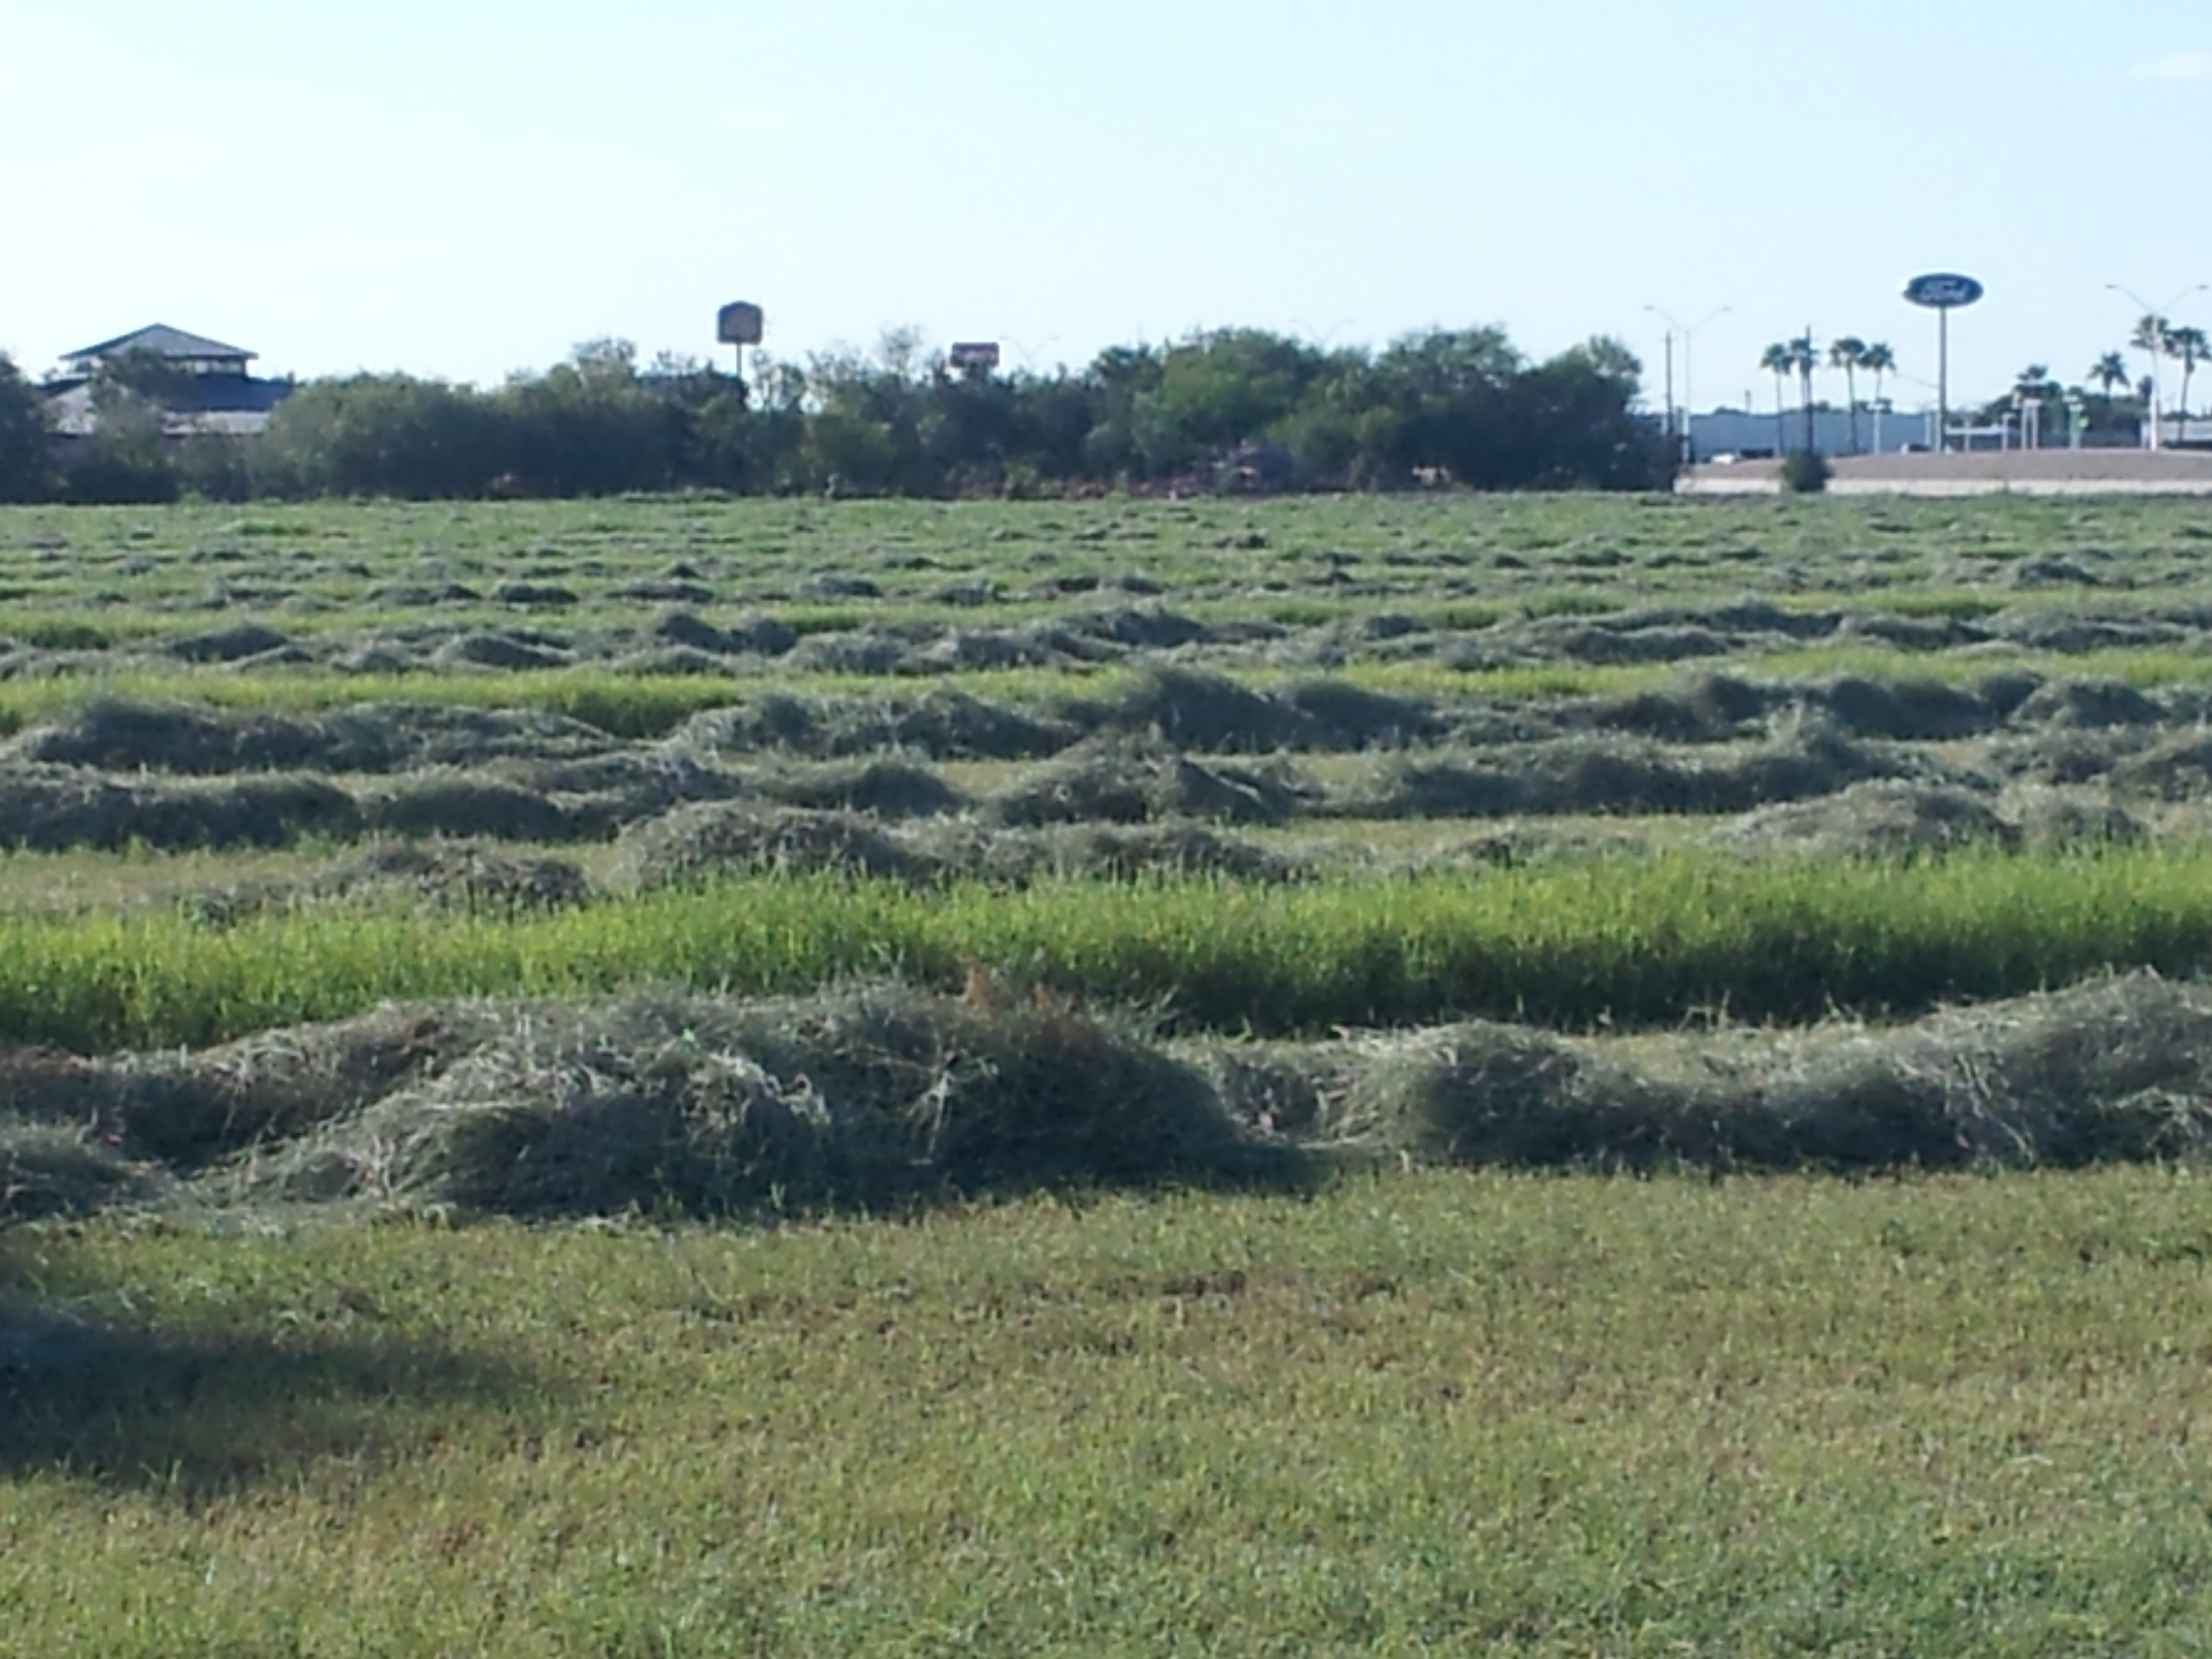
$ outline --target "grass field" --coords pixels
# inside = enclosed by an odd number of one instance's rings
[[[15,1330],[0,1503],[0,1644],[132,1656],[398,1653],[716,1655],[1223,1653],[2191,1655],[2212,1615],[2212,1531],[2205,1519],[2207,1192],[2188,1176],[2109,1172],[1845,1185],[1790,1178],[1705,1183],[1436,1176],[1352,1181],[1321,1198],[1106,1199],[762,1232],[295,1227],[211,1233],[191,1224],[9,1238],[7,1274],[47,1311]]]
[[[0,512],[0,1652],[134,1654],[1325,1653],[2181,1655],[2201,1648],[2212,1535],[2199,1457],[2212,1091],[2212,522],[2187,501],[1475,499],[919,503],[646,501]]]

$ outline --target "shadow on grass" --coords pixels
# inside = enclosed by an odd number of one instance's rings
[[[22,1235],[0,1234],[0,1478],[50,1474],[189,1499],[279,1477],[321,1459],[368,1462],[424,1443],[458,1415],[507,1408],[542,1395],[515,1366],[438,1345],[349,1331],[284,1333],[242,1326],[191,1331],[80,1310],[119,1300],[66,1269],[58,1276],[27,1272]],[[351,1317],[342,1299],[333,1314]]]

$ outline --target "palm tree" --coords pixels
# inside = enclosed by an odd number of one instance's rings
[[[1795,368],[1795,356],[1791,343],[1774,343],[1765,348],[1759,361],[1759,368],[1775,374],[1777,386],[1776,416],[1778,439],[1776,451],[1778,457],[1786,451],[1786,436],[1784,423],[1784,379]]]
[[[1897,366],[1894,353],[1887,343],[1877,342],[1866,345],[1861,355],[1859,367],[1871,373],[1875,379],[1874,402],[1874,447],[1878,453],[1881,448],[1881,422],[1884,409],[1882,383],[1884,376],[1895,371]]]
[[[1855,373],[1864,365],[1869,347],[1865,342],[1856,337],[1846,336],[1832,342],[1828,356],[1830,366],[1843,369],[1846,376],[1851,453],[1861,453],[1857,421],[1859,404],[1856,394]]]
[[[2098,384],[2107,400],[2112,398],[2113,386],[2130,384],[2132,377],[2121,351],[2115,350],[2104,353],[2087,373],[2087,379]]]
[[[1809,326],[1806,332],[1789,342],[1787,345],[1791,367],[1801,379],[1802,404],[1805,433],[1804,448],[1808,453],[1815,449],[1812,377],[1820,362],[1819,354]]]
[[[2184,428],[2184,440],[2188,419],[2189,389],[2195,367],[2212,355],[2212,343],[2209,343],[2204,331],[2193,325],[2167,330],[2165,335],[2166,353],[2183,363],[2183,379],[2178,414]]]

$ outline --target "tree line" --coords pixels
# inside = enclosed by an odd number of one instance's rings
[[[663,356],[643,366],[626,341],[591,341],[554,368],[486,389],[400,374],[324,378],[298,386],[253,437],[164,436],[159,366],[112,366],[94,386],[98,434],[72,441],[65,466],[46,426],[42,390],[0,356],[0,500],[160,501],[190,493],[216,499],[374,496],[422,498],[569,497],[690,489],[739,493],[933,496],[1044,495],[1109,488],[1273,491],[1386,490],[1442,482],[1476,489],[1651,488],[1666,483],[1669,460],[1657,425],[1638,411],[1642,365],[1621,343],[1601,337],[1539,362],[1522,354],[1500,329],[1417,332],[1381,349],[1323,347],[1260,329],[1225,328],[1164,345],[1113,346],[1080,369],[1008,373],[955,365],[908,331],[890,332],[872,352],[829,351],[795,363],[757,358],[744,379],[696,359]]]

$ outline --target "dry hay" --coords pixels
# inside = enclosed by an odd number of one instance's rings
[[[1150,1043],[1047,995],[1017,993],[977,975],[959,998],[893,987],[763,1002],[640,994],[600,1003],[491,1001],[382,1010],[352,1022],[276,1031],[215,1049],[84,1061],[33,1050],[0,1058],[9,1115],[0,1130],[0,1212],[79,1212],[167,1189],[191,1200],[363,1200],[507,1213],[748,1212],[1061,1182],[1201,1180],[1380,1153],[1425,1161],[1571,1168],[1840,1169],[2049,1164],[2201,1156],[2212,1121],[2212,989],[2136,973],[1881,1028],[1840,1022],[1790,1032],[1732,1028],[1645,1036],[1573,1037],[1487,1021],[1315,1043]]]
[[[1986,734],[2001,724],[2005,715],[1980,694],[1926,680],[1879,682],[1846,674],[1802,686],[1798,693],[1801,704],[1825,716],[1838,732],[1854,738],[1918,742],[1949,741]]]
[[[2027,784],[2008,788],[2000,808],[2017,830],[2021,847],[2033,851],[2056,851],[2139,844],[2150,837],[2150,829],[2143,821],[2118,805],[2107,793]]]
[[[293,642],[288,636],[258,623],[246,623],[230,628],[171,640],[162,647],[163,653],[183,661],[193,663],[234,663],[292,647]]]
[[[1206,624],[1161,607],[1125,607],[1072,617],[1066,624],[1070,631],[1124,647],[1140,649],[1169,649],[1212,641],[1214,633]]]
[[[116,1207],[150,1203],[165,1193],[167,1184],[152,1167],[131,1161],[85,1126],[27,1121],[0,1112],[0,1224],[58,1217],[82,1217]]]
[[[1283,691],[1280,700],[1296,719],[1295,746],[1338,752],[1377,748],[1395,748],[1435,742],[1447,734],[1447,723],[1431,703],[1372,691],[1343,680],[1316,679],[1293,684]]]
[[[354,705],[313,719],[176,705],[102,699],[62,722],[30,728],[0,745],[0,758],[121,771],[144,770],[209,776],[249,771],[382,773],[415,767],[515,758],[573,759],[610,753],[616,740],[584,722],[548,712],[404,703]]]
[[[301,769],[348,769],[327,765],[318,731],[309,723],[277,716],[226,714],[194,708],[105,700],[93,703],[68,721],[27,729],[0,747],[9,759],[115,770],[154,769],[210,776],[242,771]]]
[[[1942,854],[1969,847],[1996,847],[2014,851],[2022,841],[2021,830],[2001,817],[1990,803],[1961,788],[1878,780],[1853,785],[1826,797],[1758,808],[1714,830],[1714,840],[1735,851],[1755,854],[1787,853],[1820,857],[1909,857]]]
[[[663,614],[651,627],[650,637],[662,644],[688,648],[715,657],[746,654],[780,656],[790,652],[799,642],[799,635],[787,625],[766,617],[744,618],[732,628],[720,628],[689,611],[678,610]]]
[[[307,890],[315,896],[345,898],[380,897],[398,891],[439,909],[497,913],[538,913],[573,908],[589,902],[592,887],[583,868],[568,860],[513,853],[496,847],[468,842],[431,842],[380,845],[315,877]]]
[[[1453,818],[1540,816],[1711,815],[1745,811],[1769,803],[1814,798],[1903,769],[1903,763],[1816,730],[1798,732],[1761,744],[1711,745],[1680,751],[1634,739],[1589,734],[1478,750],[1431,750],[1386,757],[1330,804],[1339,816],[1404,818]]]
[[[2136,752],[2123,754],[2111,763],[2106,775],[2114,792],[2172,801],[2198,799],[2212,793],[2212,732],[2202,728],[2162,739]]]
[[[2189,641],[2190,631],[2177,625],[2131,617],[2092,617],[2070,611],[2037,606],[2000,612],[1985,623],[1992,635],[2027,648],[2063,655],[2179,645]]]
[[[920,883],[939,879],[944,872],[939,862],[896,841],[878,819],[853,811],[733,802],[696,803],[628,827],[619,835],[606,879],[617,890],[635,890],[693,883],[733,873],[825,872]]]
[[[604,1005],[515,1004],[494,1007],[492,1035],[450,1065],[251,1165],[242,1176],[253,1190],[292,1198],[362,1198],[533,1216],[672,1209],[696,1214],[745,1213],[833,1203],[883,1203],[1011,1185],[1197,1180],[1249,1168],[1255,1152],[1196,1072],[1050,998],[1006,995],[984,984],[960,999],[889,988],[799,1001],[735,1004],[696,998],[636,996]]]
[[[159,851],[250,847],[273,848],[313,835],[343,840],[359,833],[363,817],[353,797],[319,777],[276,775],[185,782],[155,778],[122,782],[84,769],[43,766],[0,768],[0,847],[47,852],[83,848],[113,851],[136,845]]]
[[[914,647],[915,641],[895,629],[872,628],[812,635],[800,641],[784,659],[788,671],[795,674],[826,673],[871,677],[890,676],[899,672]]]
[[[415,775],[362,799],[361,807],[367,829],[387,836],[553,842],[592,836],[602,827],[597,820],[580,823],[568,809],[544,793],[518,785],[465,773]]]
[[[1295,746],[1306,732],[1307,718],[1285,700],[1259,694],[1219,674],[1180,666],[1153,666],[1125,688],[1103,699],[1071,698],[1061,706],[1061,717],[1082,731],[1097,734],[1149,735],[1172,747],[1196,753],[1255,753]]]
[[[1759,1168],[2060,1164],[2179,1156],[2200,1151],[2212,1126],[2212,994],[2139,973],[2035,996],[1942,1012],[1908,1026],[1886,1030],[1838,1024],[1794,1033],[1737,1031],[1662,1039],[1574,1039],[1478,1022],[1401,1038],[1376,1038],[1374,1058],[1335,1103],[1338,1134],[1448,1162],[1554,1166]]]
[[[2014,725],[2077,729],[2155,725],[2164,722],[2167,713],[2159,703],[2124,682],[2109,678],[2092,680],[2065,679],[2045,683],[2013,710],[2010,719]]]
[[[927,767],[895,757],[794,765],[750,774],[745,782],[775,800],[790,806],[863,812],[887,818],[939,816],[960,811],[969,805],[966,797]]]
[[[1248,824],[1282,823],[1304,805],[1301,787],[1282,769],[1204,765],[1152,744],[1109,740],[1086,743],[1061,758],[1028,771],[982,805],[984,817],[999,824],[1024,826],[1079,823],[1132,823],[1178,818]]]
[[[440,668],[456,669],[477,668],[507,672],[517,672],[566,666],[575,661],[572,651],[506,635],[471,633],[449,640],[432,653],[431,661]]]
[[[1595,701],[1582,717],[1592,727],[1677,744],[1700,744],[1728,741],[1742,736],[1752,723],[1765,717],[1774,702],[1774,692],[1722,673],[1708,672],[1686,675],[1671,688]]]
[[[615,842],[615,859],[605,877],[611,888],[637,891],[755,872],[822,872],[922,884],[942,874],[937,862],[895,842],[878,821],[854,811],[835,811],[725,801],[702,801],[629,826]]]
[[[511,916],[573,908],[590,902],[593,888],[582,867],[568,860],[510,852],[494,844],[434,841],[385,843],[328,863],[301,878],[228,884],[186,890],[168,899],[174,908],[210,927],[226,927],[308,905],[381,908],[398,902],[434,911]]]
[[[1002,761],[1041,758],[1060,752],[1078,740],[1079,732],[1065,723],[1036,719],[958,691],[939,690],[908,702],[896,698],[814,697],[779,691],[691,716],[663,745],[670,751],[716,757],[772,751],[817,759],[839,758],[895,749],[907,750],[936,762],[971,759]]]
[[[357,1110],[471,1042],[467,1010],[440,1012],[394,1006],[343,1023],[275,1030],[209,1049],[156,1052],[93,1061],[38,1048],[0,1054],[0,1096],[15,1122],[70,1129],[128,1162],[157,1161],[174,1170],[204,1167],[267,1140],[295,1135],[329,1118]]]

